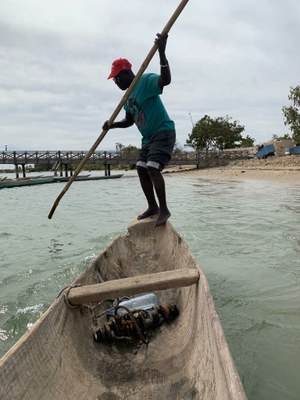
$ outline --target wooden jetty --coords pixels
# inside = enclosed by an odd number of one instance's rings
[[[26,165],[47,166],[49,170],[59,171],[60,176],[72,174],[73,167],[77,167],[86,155],[88,151],[4,151],[0,153],[0,164],[9,165],[15,165],[16,178],[19,178],[19,166],[21,166],[22,176],[26,178]],[[249,158],[249,150],[241,149],[233,149],[220,152],[197,151],[191,152],[184,151],[174,152],[169,165],[190,165],[199,168],[206,168],[212,166],[226,165],[234,159]],[[104,172],[105,176],[110,176],[111,172],[111,167],[135,167],[137,156],[133,154],[126,154],[104,151],[95,151],[89,159],[88,164],[95,165],[100,165],[104,166]]]
[[[85,151],[11,151],[5,151],[0,154],[0,164],[9,165],[15,165],[16,178],[20,177],[19,165],[22,169],[22,176],[26,178],[26,165],[45,166],[50,170],[59,171],[59,175],[67,177],[72,174],[73,168],[79,164],[85,156],[87,152]],[[91,157],[88,163],[94,165],[96,164],[104,166],[104,172],[105,176],[111,176],[111,165],[125,165],[135,164],[136,160],[132,158],[124,160],[119,164],[118,155],[113,153],[103,152],[96,151]]]
[[[66,175],[64,176],[72,175],[72,169],[80,163],[87,153],[86,151],[5,151],[0,154],[0,164],[11,165],[15,165],[16,177],[18,179],[20,174],[19,167],[20,165],[22,169],[22,176],[26,178],[26,165],[33,165],[38,166],[40,165],[47,166],[49,170],[59,171],[60,176]],[[134,155],[122,154],[104,151],[95,151],[89,159],[88,164],[96,165],[104,165],[104,176],[111,176],[111,166],[120,167],[135,167],[137,157]],[[194,153],[185,152],[179,156],[173,156],[172,164],[177,165],[197,165],[202,157]]]

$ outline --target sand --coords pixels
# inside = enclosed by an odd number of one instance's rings
[[[189,177],[192,177],[204,179],[225,180],[260,180],[278,182],[300,184],[300,156],[293,156],[273,157],[266,160],[259,160],[257,159],[232,161],[228,166],[203,169],[191,169],[191,166],[174,167],[170,166],[166,172],[171,172],[185,174]]]

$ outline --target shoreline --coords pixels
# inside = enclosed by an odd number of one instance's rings
[[[249,180],[256,180],[292,184],[300,184],[300,157],[295,156],[293,157],[288,156],[286,157],[274,157],[273,159],[261,160],[256,159],[250,160],[246,160],[232,161],[230,165],[213,167],[202,169],[191,168],[190,166],[174,167],[170,167],[166,169],[165,173],[172,173],[183,175],[187,177],[194,178],[217,180],[233,181],[240,180],[244,181]]]

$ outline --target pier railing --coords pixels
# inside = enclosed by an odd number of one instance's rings
[[[25,165],[32,165],[36,166],[43,165],[55,171],[59,170],[62,176],[64,168],[66,177],[69,171],[72,175],[71,171],[80,163],[87,153],[87,151],[42,151],[4,151],[0,153],[0,164],[14,164],[17,178],[19,175],[19,166],[22,167],[23,176],[26,176]],[[242,149],[235,149],[231,151],[227,150],[220,152],[209,152],[205,151],[189,152],[175,152],[172,157],[171,161],[169,165],[193,165],[198,168],[202,168],[220,165],[225,165],[234,159],[249,158],[249,152]],[[137,158],[136,154],[111,152],[105,151],[95,151],[91,156],[87,164],[94,164],[103,165],[106,174],[110,175],[110,170],[112,166],[123,167],[135,165]]]
[[[58,162],[65,164],[79,164],[88,152],[86,151],[42,151],[4,151],[0,153],[0,164],[14,164],[12,165],[32,164],[36,165],[43,164],[43,165],[47,164],[54,165]],[[175,164],[197,165],[201,160],[216,159],[221,159],[246,158],[250,155],[242,149],[239,151],[235,150],[216,153],[217,152],[182,152],[173,154],[171,164]],[[126,165],[136,161],[136,155],[118,153],[105,151],[97,151],[92,154],[87,164],[97,164]]]

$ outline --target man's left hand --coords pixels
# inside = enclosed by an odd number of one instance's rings
[[[168,37],[168,34],[166,33],[163,34],[157,33],[157,38],[155,39],[155,43],[160,51],[165,51],[167,41]]]

